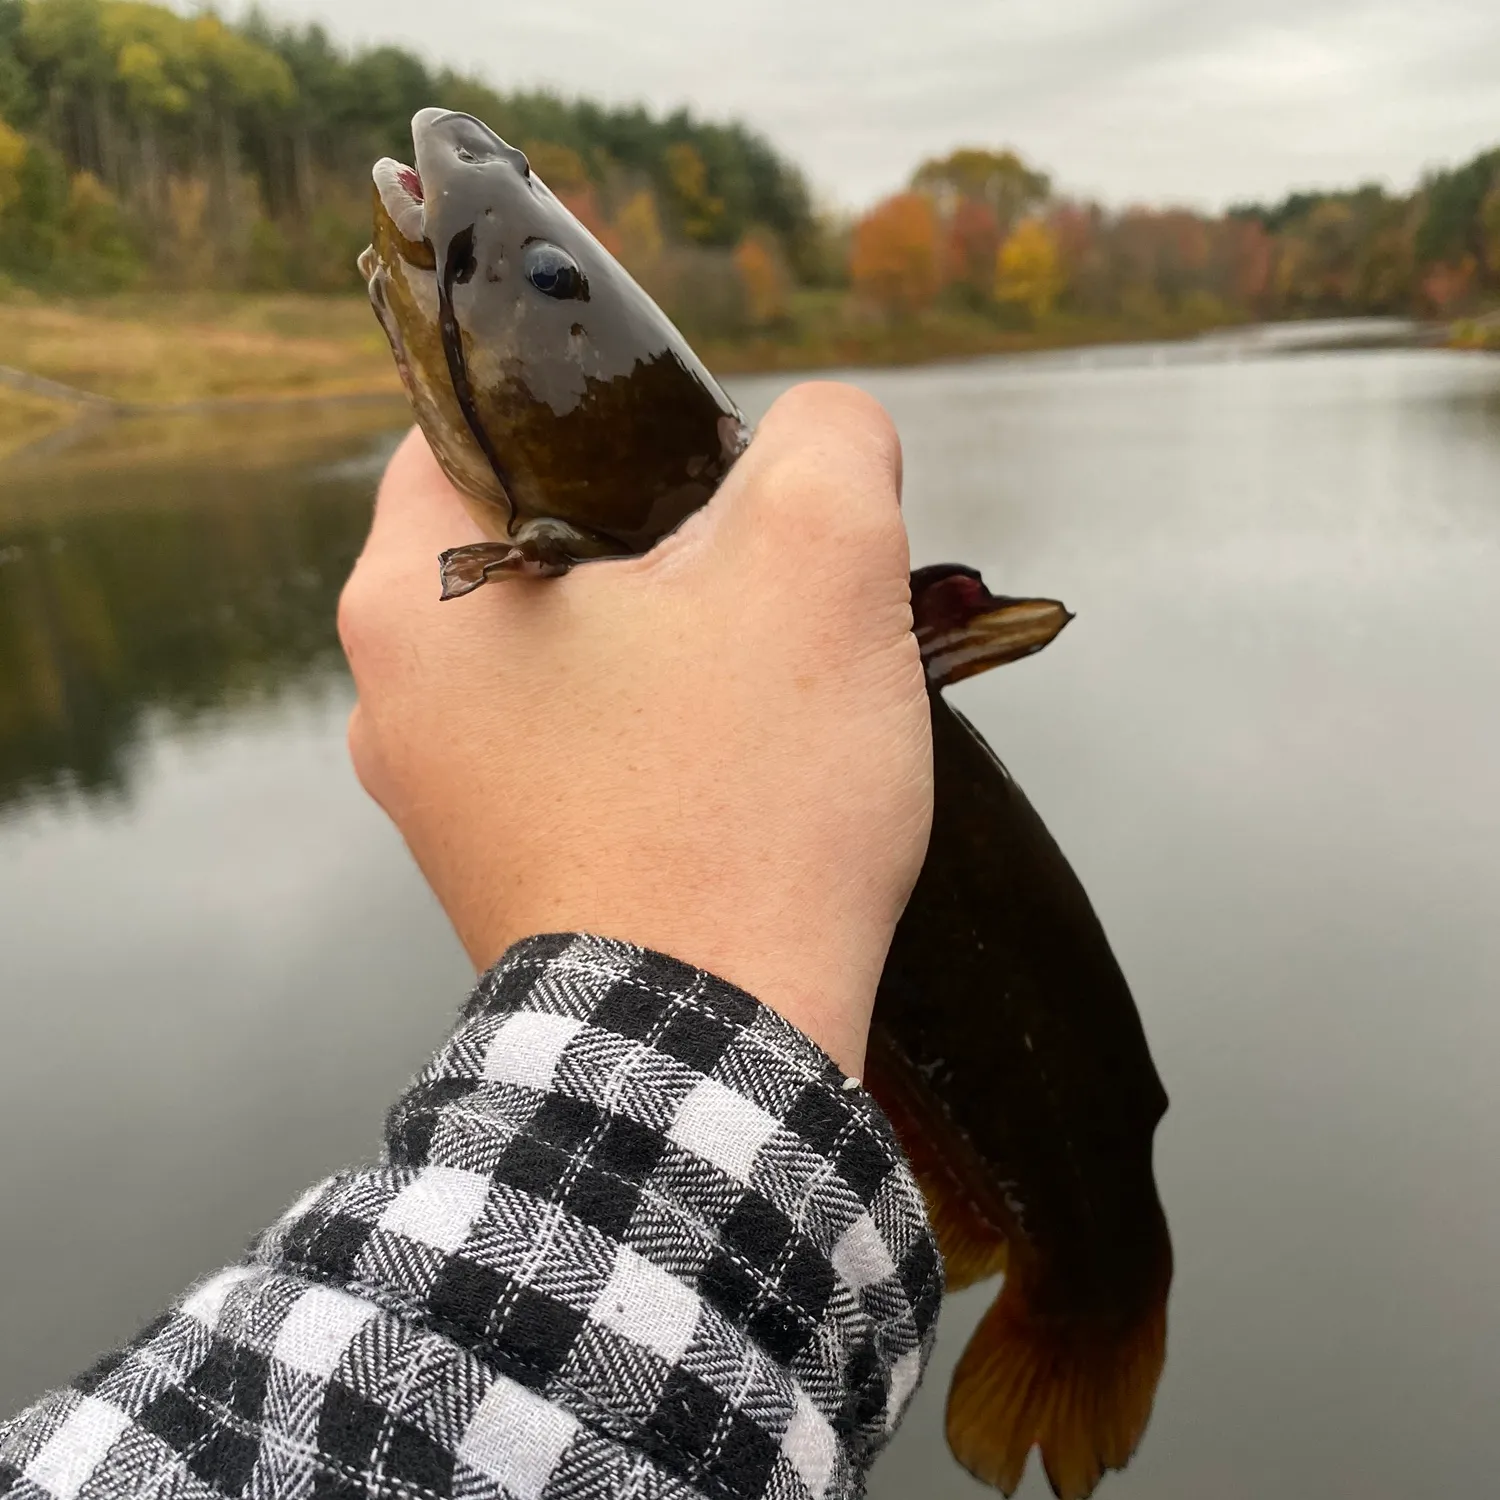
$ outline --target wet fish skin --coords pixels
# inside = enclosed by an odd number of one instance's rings
[[[1089,1494],[1106,1469],[1124,1466],[1144,1429],[1165,1356],[1165,1313],[1173,1255],[1152,1169],[1153,1133],[1168,1105],[1129,991],[1078,878],[1019,787],[971,725],[934,690],[931,694],[936,803],[929,853],[883,969],[872,1025],[869,1086],[890,1112],[905,1143],[920,1138],[915,1160],[943,1247],[951,1290],[1004,1269],[1002,1295],[972,1337],[955,1374],[948,1407],[949,1445],[973,1473],[1009,1493],[1019,1484],[1029,1449],[1038,1445],[1057,1493],[1070,1500]],[[1111,1418],[1076,1430],[1049,1428],[1042,1391],[1016,1390],[1029,1363],[1035,1385],[1050,1383]]]
[[[404,348],[409,362],[437,384],[445,378],[451,396],[417,409],[425,430],[440,429],[434,447],[497,549],[460,559],[466,566],[487,558],[490,569],[560,572],[583,558],[640,554],[707,502],[750,436],[741,414],[658,306],[531,170],[524,156],[470,115],[435,108],[420,111],[413,121],[416,171],[388,161],[376,165],[377,235],[362,265],[399,362]],[[540,248],[551,250],[576,270],[575,294],[555,297],[537,290],[530,267]],[[385,227],[411,218],[411,188],[421,192],[422,253],[413,256],[410,238]],[[490,476],[476,484],[463,482],[478,455]],[[456,579],[455,594],[484,580],[480,574]]]

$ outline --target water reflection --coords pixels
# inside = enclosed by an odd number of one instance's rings
[[[1417,352],[1128,366],[1008,362],[859,376],[894,412],[906,450],[906,513],[918,562],[964,558],[1000,587],[1060,594],[1080,617],[1045,656],[954,688],[954,700],[1004,754],[1083,877],[1133,985],[1173,1105],[1158,1136],[1158,1174],[1178,1249],[1167,1370],[1143,1450],[1100,1500],[1488,1494],[1500,1459],[1500,1195],[1496,1194],[1500,964],[1500,362]],[[333,601],[364,530],[379,455],[368,436],[327,434],[314,469],[257,450],[208,465],[143,432],[130,469],[99,452],[0,482],[0,959],[0,1414],[77,1370],[228,1255],[311,1180],[372,1150],[382,1109],[446,1027],[470,977],[462,956],[394,834],[353,783],[342,739],[347,689],[333,635]],[[871,1497],[981,1500],[942,1446],[942,1404],[953,1362],[994,1288],[981,1287],[945,1307],[936,1361],[907,1424],[871,1479]],[[787,382],[736,382],[752,416]],[[1021,1495],[1046,1500],[1035,1465]]]
[[[156,712],[180,727],[212,710],[268,699],[292,688],[312,692],[343,667],[332,628],[337,594],[367,530],[375,467],[359,459],[316,468],[147,467],[104,478],[93,470],[36,477],[6,487],[0,507],[0,805],[31,794],[125,793],[146,717]]]

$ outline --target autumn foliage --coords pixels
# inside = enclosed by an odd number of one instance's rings
[[[1037,326],[1061,318],[1163,331],[1250,319],[1383,313],[1452,317],[1500,303],[1500,149],[1449,172],[1433,174],[1405,197],[1371,186],[1341,193],[1293,195],[1277,206],[1245,206],[1223,215],[1137,205],[1111,212],[1094,203],[1057,196],[1047,175],[1029,167],[1014,151],[967,148],[921,164],[906,192],[879,204],[854,227],[850,279],[862,301],[899,318],[933,305],[988,312],[1003,323]]]
[[[1058,246],[1048,226],[1041,219],[1029,218],[1020,222],[998,251],[995,291],[997,301],[1023,307],[1033,320],[1040,320],[1051,312],[1064,285]]]
[[[921,193],[908,192],[885,199],[860,220],[854,231],[849,271],[854,288],[866,300],[890,314],[907,317],[933,304],[943,281],[939,217],[931,199]]]
[[[992,290],[1002,235],[999,219],[988,203],[970,198],[962,198],[956,203],[948,219],[946,241],[945,278],[950,285],[963,288],[980,299],[988,298]]]
[[[1177,332],[1237,320],[1379,313],[1462,318],[1500,305],[1500,148],[1395,192],[1376,184],[1241,206],[1218,216],[1167,206],[1112,208],[1069,196],[1013,148],[968,145],[919,164],[905,188],[855,220],[816,211],[800,170],[745,126],[532,93],[506,93],[393,46],[341,49],[320,27],[276,25],[252,6],[233,22],[202,6],[169,8],[146,0],[0,0],[0,292],[11,282],[53,292],[101,292],[133,284],[263,290],[359,290],[355,258],[369,237],[369,163],[383,155],[408,155],[412,111],[437,100],[485,119],[525,151],[535,171],[695,338],[783,337],[830,346],[849,331],[901,324],[892,345],[917,348],[929,327],[962,325],[970,344],[1028,327],[1050,335]]]
[[[734,264],[743,288],[748,319],[756,328],[771,325],[786,319],[789,311],[791,286],[787,267],[774,237],[762,231],[749,234],[734,251]]]

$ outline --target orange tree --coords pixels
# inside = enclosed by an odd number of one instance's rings
[[[911,192],[895,195],[876,205],[855,227],[851,246],[850,276],[857,291],[870,302],[895,316],[911,316],[932,304],[941,287],[942,273],[939,220],[931,200],[923,194]]]

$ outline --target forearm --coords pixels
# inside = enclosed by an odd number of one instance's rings
[[[451,1040],[392,1110],[382,1162],[332,1178],[295,1205],[241,1264],[209,1280],[126,1349],[0,1429],[0,1493],[31,1481],[55,1495],[134,1493],[186,1468],[218,1494],[263,1494],[550,1495],[852,1495],[917,1383],[941,1296],[941,1273],[918,1193],[883,1116],[808,1039],[737,989],[669,959],[598,939],[557,937],[520,943],[481,981]]]

